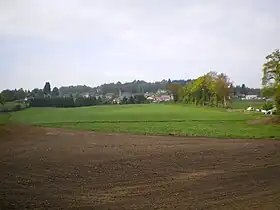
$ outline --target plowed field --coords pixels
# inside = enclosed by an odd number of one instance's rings
[[[280,209],[280,141],[266,140],[246,140],[194,138],[178,137],[144,136],[121,134],[108,134],[49,128],[38,128],[26,126],[9,126],[0,126],[0,209],[47,209],[69,209],[73,208],[82,209],[225,209]]]

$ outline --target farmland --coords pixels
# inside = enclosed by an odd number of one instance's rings
[[[280,160],[280,141],[274,140],[258,140],[214,139],[186,137],[158,136],[147,136],[124,134],[108,134],[85,131],[49,128],[41,128],[18,125],[0,125],[0,157],[1,161],[0,184],[0,209],[125,209],[266,209],[277,209],[280,205],[280,184],[279,180],[280,172],[279,164]]]
[[[256,110],[256,108],[260,109],[263,105],[265,101],[263,100],[233,100],[230,106],[230,108],[235,109],[245,109],[249,107],[250,106],[254,107]]]
[[[280,139],[279,125],[268,125],[248,124],[248,120],[253,120],[264,116],[256,113],[238,112],[231,112],[225,109],[166,104],[151,104],[147,105],[117,105],[70,108],[31,108],[16,112],[0,114],[0,158],[2,162],[0,177],[0,209],[32,209],[36,208],[63,209],[215,209],[277,209],[280,205],[279,165],[280,157],[280,141],[268,138]],[[267,140],[259,140],[255,138],[263,138]],[[199,137],[205,136],[214,138]]]
[[[248,124],[248,120],[253,120],[264,116],[262,114],[241,112],[230,112],[224,109],[201,107],[197,107],[186,105],[148,104],[150,105],[133,105],[103,106],[72,108],[33,108],[18,112],[14,112],[10,118],[11,122],[48,127],[65,128],[70,128],[82,130],[88,130],[102,132],[110,132],[152,135],[196,136],[201,136],[227,138],[280,138],[279,125],[270,125]]]

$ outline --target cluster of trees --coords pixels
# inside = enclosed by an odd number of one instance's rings
[[[120,90],[123,92],[129,92],[133,94],[136,93],[155,92],[160,89],[165,89],[165,88],[167,81],[165,80],[163,80],[159,82],[146,82],[142,80],[134,80],[133,82],[121,83],[121,82],[105,84],[102,85],[97,87],[96,91],[101,94],[112,93],[118,94],[119,90]]]
[[[261,89],[259,88],[252,88],[246,87],[246,85],[244,84],[240,85],[242,86],[238,85],[234,87],[233,88],[233,92],[234,96],[241,97],[247,95],[255,95],[259,96],[263,95],[261,93]]]
[[[70,107],[93,106],[98,105],[110,104],[114,104],[115,103],[111,99],[107,99],[103,97],[97,97],[99,98],[93,97],[87,97],[79,96],[76,98],[71,95],[68,97],[51,97],[37,98],[33,98],[29,100],[29,103],[31,107],[65,107],[63,108]],[[128,97],[123,97],[123,98],[120,102],[120,104],[141,104],[148,103],[147,99],[142,95],[137,95],[126,98]]]
[[[62,96],[69,95],[81,94],[91,92],[95,92],[95,88],[90,87],[85,85],[79,85],[75,86],[63,86],[59,88],[59,92]]]
[[[35,107],[71,107],[90,106],[104,104],[106,104],[106,100],[105,100],[100,97],[99,98],[93,97],[84,97],[77,94],[74,98],[72,94],[66,97],[60,96],[60,92],[58,88],[54,87],[51,91],[51,86],[49,82],[46,82],[44,88],[42,89],[34,89],[32,92],[32,96],[29,100],[30,106]]]
[[[22,88],[18,89],[11,90],[7,89],[2,91],[0,95],[1,98],[3,102],[16,101],[24,100],[25,98],[38,97],[52,96],[55,97],[59,96],[59,89],[56,87],[53,88],[53,90],[51,90],[51,87],[49,82],[47,82],[44,87],[45,88],[41,89],[36,88],[31,91],[29,90],[23,90]]]
[[[126,97],[123,98],[120,103],[123,104],[142,104],[149,103],[148,101],[143,94],[137,94],[139,95],[135,95],[128,98]]]
[[[210,72],[188,83],[184,87],[179,84],[167,84],[167,88],[170,93],[173,94],[175,102],[180,102],[188,104],[205,105],[216,106],[220,106],[227,107],[229,103],[230,99],[233,95],[234,88],[230,80],[227,75],[223,74],[224,73],[219,74],[215,72]]]
[[[23,88],[16,90],[18,89],[11,90],[7,89],[2,91],[1,93],[1,97],[3,101],[10,101],[21,100],[25,99],[25,97],[31,92],[21,89]]]

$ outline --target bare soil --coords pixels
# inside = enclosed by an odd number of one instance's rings
[[[143,209],[266,209],[280,209],[280,141],[264,140],[229,140],[197,138],[139,136],[119,134],[106,134],[68,130],[14,126],[0,126],[0,209]]]

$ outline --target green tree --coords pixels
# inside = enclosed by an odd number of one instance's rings
[[[127,97],[123,97],[122,101],[121,99],[121,104],[127,104],[128,102],[128,101]]]
[[[135,100],[133,96],[129,97],[129,98],[127,102],[129,104],[135,104]]]
[[[227,107],[231,96],[233,91],[233,87],[228,77],[224,74],[218,74],[215,72],[210,72],[198,78],[191,82],[188,82],[182,89],[181,94],[182,102],[199,105],[205,106],[203,105],[220,106]]]
[[[0,104],[3,105],[4,105],[4,99],[1,93],[0,96]]]
[[[266,61],[263,66],[263,71],[262,84],[265,86],[271,86],[275,87],[275,89],[279,86],[280,82],[280,54],[279,49],[277,49],[269,55],[267,56],[266,57]]]
[[[176,83],[171,83],[166,85],[167,90],[169,93],[169,94],[173,95],[174,101],[174,102],[178,102],[181,98],[182,86],[180,84]]]
[[[59,89],[56,87],[54,87],[52,91],[52,96],[54,97],[58,97],[59,95]]]
[[[280,111],[280,53],[279,49],[277,49],[266,57],[266,61],[263,65],[263,74],[262,81],[263,89],[265,90],[271,94],[273,93],[274,98],[278,114]]]
[[[18,90],[16,90],[14,96],[15,96],[15,100],[17,100],[24,99],[26,96],[26,92],[21,88]]]
[[[1,93],[2,96],[4,101],[11,101],[16,100],[15,97],[15,90],[11,90],[5,89],[7,90],[3,90]]]
[[[44,95],[50,95],[51,93],[51,86],[49,82],[46,82],[44,87],[43,90]]]
[[[247,90],[245,84],[242,84],[241,88],[240,93],[244,95],[247,95]]]
[[[216,79],[215,82],[215,92],[218,97],[218,101],[222,102],[223,106],[223,107],[227,107],[230,100],[231,92],[231,82],[230,82],[228,77],[224,74],[219,74]]]

